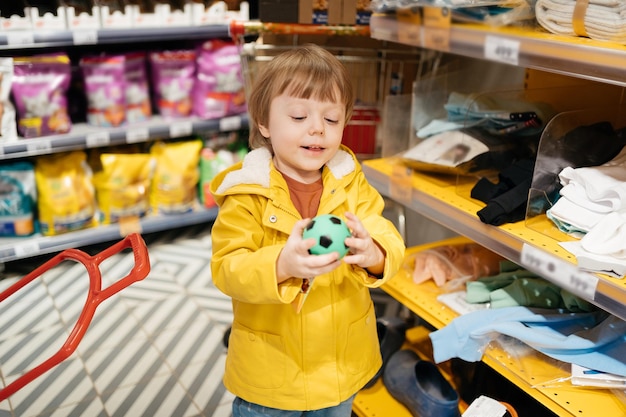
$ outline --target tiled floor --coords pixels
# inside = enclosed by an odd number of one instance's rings
[[[63,416],[148,416],[153,417],[188,416],[231,417],[232,395],[224,389],[221,381],[226,351],[222,343],[223,333],[232,321],[231,301],[212,285],[209,264],[211,253],[210,226],[202,225],[146,237],[152,268],[147,278],[128,287],[104,302],[98,308],[93,321],[79,347],[67,360],[35,380],[0,404],[0,417]],[[88,280],[85,268],[80,264],[67,261],[52,269],[11,297],[0,303],[0,383],[3,387],[57,351],[65,340],[81,311],[87,294]],[[133,254],[123,253],[102,262],[103,288],[127,274],[134,264]],[[395,314],[399,305],[381,292],[373,294],[378,314]],[[20,274],[0,280],[0,291],[19,279]],[[107,246],[88,249],[94,254]]]
[[[169,232],[148,244],[152,268],[148,277],[113,296],[98,307],[93,322],[76,351],[61,364],[32,382],[0,404],[0,416],[231,416],[232,395],[225,390],[221,382],[225,355],[222,337],[232,318],[230,300],[213,287],[208,264],[212,252],[208,226],[201,226],[199,234],[191,229]],[[82,308],[87,293],[88,277],[82,264],[66,261],[43,275],[16,294],[0,304],[0,376],[3,387],[57,351],[68,335]],[[103,288],[126,274],[134,264],[132,253],[122,253],[102,263]],[[18,278],[7,278],[0,281],[0,289],[5,289]]]

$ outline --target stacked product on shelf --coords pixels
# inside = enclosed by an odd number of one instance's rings
[[[84,98],[87,103],[86,120],[89,125],[100,127],[113,127],[138,124],[150,119],[152,115],[152,98],[156,112],[166,120],[195,117],[205,120],[245,113],[246,107],[238,48],[232,41],[210,40],[201,43],[196,49],[137,52],[117,54],[83,55],[78,63],[80,80],[74,80],[84,87]],[[17,131],[23,138],[29,138],[70,133],[74,122],[70,119],[68,90],[71,81],[72,71],[70,59],[66,53],[60,52],[12,58],[3,58],[5,72],[3,89],[11,88],[11,97],[17,110]],[[12,134],[16,120],[10,120],[12,106],[5,92],[4,140],[17,139]],[[13,73],[7,73],[12,66]]]
[[[228,146],[217,143],[215,138],[204,141],[200,139],[184,139],[173,142],[156,141],[148,150],[139,146],[93,149],[89,153],[79,150],[42,156],[35,159],[33,163],[24,161],[0,164],[0,183],[2,187],[3,209],[0,213],[0,236],[29,236],[37,232],[45,236],[52,236],[74,231],[147,216],[181,214],[214,206],[212,200],[203,193],[207,183],[220,171],[241,158],[247,152],[238,135],[227,135]],[[207,155],[220,155],[218,159]]]
[[[249,17],[248,1],[203,1],[197,0],[184,2],[175,0],[85,0],[13,0],[0,6],[0,27],[5,30],[76,29],[151,27],[223,24],[232,20],[247,21]]]

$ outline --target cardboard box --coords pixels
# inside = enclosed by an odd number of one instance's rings
[[[354,24],[356,20],[356,6],[357,0],[261,0],[259,4],[259,21],[271,23],[290,23],[330,25],[345,24]],[[345,10],[349,10],[348,14]]]

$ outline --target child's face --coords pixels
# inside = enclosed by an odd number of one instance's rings
[[[270,139],[274,153],[274,163],[278,170],[290,177],[301,182],[310,183],[319,179],[321,174],[320,170],[336,153],[341,143],[343,133],[345,117],[345,108],[342,103],[338,103],[299,98],[283,94],[273,99],[270,106],[268,126],[258,126],[261,134]]]

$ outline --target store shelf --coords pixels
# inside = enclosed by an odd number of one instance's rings
[[[156,116],[145,122],[113,128],[94,127],[87,124],[78,124],[73,126],[70,133],[36,138],[25,138],[0,143],[0,160],[5,159],[28,157],[72,150],[115,145],[119,145],[136,143],[165,138],[177,138],[210,131],[232,131],[247,127],[248,123],[247,113],[216,119],[205,120],[196,118],[189,118],[169,120]]]
[[[97,29],[53,30],[21,30],[0,32],[0,49],[15,49],[102,44],[116,44],[132,42],[156,42],[216,38],[225,38],[230,36],[228,24],[218,24],[216,25],[159,27],[139,28]]]
[[[485,205],[470,197],[470,190],[477,179],[473,178],[434,176],[413,171],[408,178],[411,184],[405,184],[399,177],[399,173],[406,173],[407,169],[399,160],[391,158],[364,161],[363,170],[371,184],[383,195],[401,203],[432,220],[468,238],[553,282],[565,289],[585,299],[612,314],[626,320],[626,281],[618,279],[590,274],[579,270],[574,264],[575,258],[568,252],[559,246],[559,232],[555,228],[548,225],[549,220],[533,219],[531,229],[525,221],[507,224],[497,227],[482,223],[475,213]]]
[[[507,351],[497,343],[491,343],[483,356],[483,361],[556,414],[560,416],[614,416],[623,415],[624,409],[619,400],[608,390],[591,390],[573,386],[566,381],[568,374],[567,367],[563,368],[562,364],[534,351],[527,349],[516,352]],[[408,267],[400,271],[395,277],[381,288],[435,328],[441,328],[457,317],[457,313],[438,301],[437,298],[442,292],[432,280],[418,285],[413,282]],[[456,238],[408,249],[407,253],[414,253],[434,246],[472,241],[466,238]],[[561,377],[565,382],[545,384],[550,381],[555,381]]]
[[[586,38],[556,35],[534,28],[502,27],[496,28],[480,25],[454,23],[447,29],[417,25],[409,20],[400,20],[395,16],[375,14],[371,17],[370,30],[372,38],[432,49],[455,54],[563,74],[622,86],[626,86],[626,46],[610,42],[598,41]]]
[[[21,238],[0,238],[0,263],[56,252],[67,249],[120,239],[133,232],[142,233],[150,233],[197,224],[212,222],[217,216],[218,208],[205,209],[199,208],[190,213],[147,216],[136,220],[84,229],[53,236],[45,236],[37,235]]]

